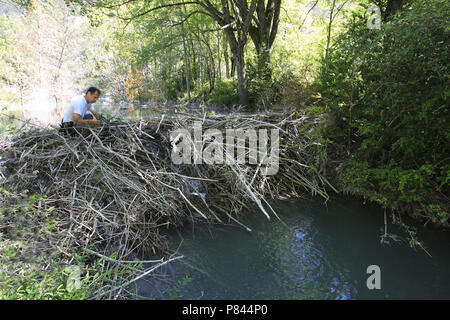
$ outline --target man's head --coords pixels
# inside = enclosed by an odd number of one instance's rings
[[[90,87],[86,92],[85,97],[86,101],[90,104],[95,103],[98,99],[101,93],[101,92],[98,88],[94,87]]]

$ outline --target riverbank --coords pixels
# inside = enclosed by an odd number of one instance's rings
[[[297,197],[304,193],[328,197],[325,191],[326,178],[315,167],[316,141],[302,128],[315,126],[320,119],[292,112],[282,114],[248,115],[233,114],[206,117],[184,114],[147,120],[115,122],[107,123],[95,130],[84,128],[73,137],[61,134],[57,130],[24,127],[1,145],[2,188],[0,200],[2,204],[1,227],[3,252],[7,253],[2,260],[2,276],[5,281],[1,291],[4,298],[120,298],[132,296],[131,288],[136,280],[178,257],[166,257],[162,260],[150,262],[152,266],[143,269],[146,254],[164,256],[167,251],[167,241],[162,230],[181,227],[185,221],[234,224],[248,230],[240,221],[240,216],[245,209],[258,208],[262,218],[276,219],[276,212],[272,210],[266,199],[281,197]],[[246,130],[278,130],[280,137],[278,171],[274,176],[261,174],[267,167],[262,162],[242,163],[235,158],[227,164],[175,164],[170,155],[177,142],[170,138],[169,132],[182,128],[192,133],[200,121],[205,132],[212,129],[225,133],[227,128]],[[81,280],[70,293],[62,282],[73,278],[65,270],[76,270]],[[251,153],[251,145],[243,144],[244,155]],[[203,147],[211,146],[214,140],[203,140]],[[46,278],[50,279],[46,290],[42,288]]]

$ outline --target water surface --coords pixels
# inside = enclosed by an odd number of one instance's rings
[[[431,257],[425,251],[411,249],[406,240],[391,241],[391,245],[382,245],[380,241],[381,229],[384,229],[384,211],[375,205],[365,204],[355,199],[339,198],[328,202],[326,206],[320,201],[287,200],[273,203],[282,221],[275,219],[269,221],[258,211],[249,213],[243,221],[254,231],[250,233],[237,227],[196,225],[187,226],[178,234],[172,234],[172,242],[175,248],[182,242],[178,252],[186,257],[160,271],[158,282],[154,278],[139,282],[141,296],[159,299],[177,298],[190,299],[450,299],[450,236],[448,232],[424,228],[416,223],[420,240],[424,242]],[[381,270],[381,290],[369,290],[365,283],[369,276],[366,272],[369,265],[378,265]],[[404,237],[404,233],[388,221],[388,232]]]

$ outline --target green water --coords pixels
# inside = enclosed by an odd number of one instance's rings
[[[419,240],[423,241],[430,256],[421,249],[411,249],[404,233],[388,219],[388,232],[399,236],[400,242],[391,241],[391,245],[381,245],[380,237],[384,231],[384,211],[378,206],[363,203],[357,199],[338,197],[324,205],[321,201],[292,200],[278,201],[272,204],[282,221],[273,218],[269,222],[260,211],[249,212],[240,220],[252,229],[251,233],[234,226],[186,225],[180,232],[170,234],[173,250],[178,249],[177,255],[184,254],[184,258],[168,265],[149,277],[138,282],[139,293],[143,298],[160,299],[178,298],[185,299],[450,299],[450,232],[424,227],[416,222],[404,220],[408,225],[417,227]],[[103,108],[110,109],[112,114],[122,113],[123,118],[133,119],[159,116],[165,110],[162,106],[143,108],[135,106],[134,111],[122,110],[108,105]],[[371,265],[378,265],[381,271],[381,289],[368,290],[366,283],[368,276],[367,267]]]
[[[280,201],[273,204],[283,222],[274,219],[267,221],[263,215],[256,211],[248,214],[245,223],[254,230],[250,233],[233,226],[187,226],[179,233],[171,236],[174,247],[181,245],[178,253],[185,256],[180,262],[175,262],[159,272],[157,279],[153,277],[139,283],[139,293],[144,297],[160,299],[176,298],[189,299],[450,299],[450,233],[428,229],[416,224],[420,239],[424,242],[431,257],[422,250],[411,249],[405,240],[385,245],[380,244],[381,227],[384,231],[384,216],[382,208],[364,203],[358,200],[341,198],[329,202],[326,206],[319,202],[296,200]],[[368,290],[366,283],[369,276],[366,272],[369,265],[379,265],[381,272],[381,289]],[[403,233],[388,221],[388,231],[403,237]],[[182,281],[186,276],[189,281]]]

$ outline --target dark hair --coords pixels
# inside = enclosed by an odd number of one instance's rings
[[[99,89],[95,87],[89,87],[91,88],[87,89],[86,94],[89,92],[92,94],[96,94],[94,93],[98,92],[100,96],[101,94],[101,93],[100,89]]]

